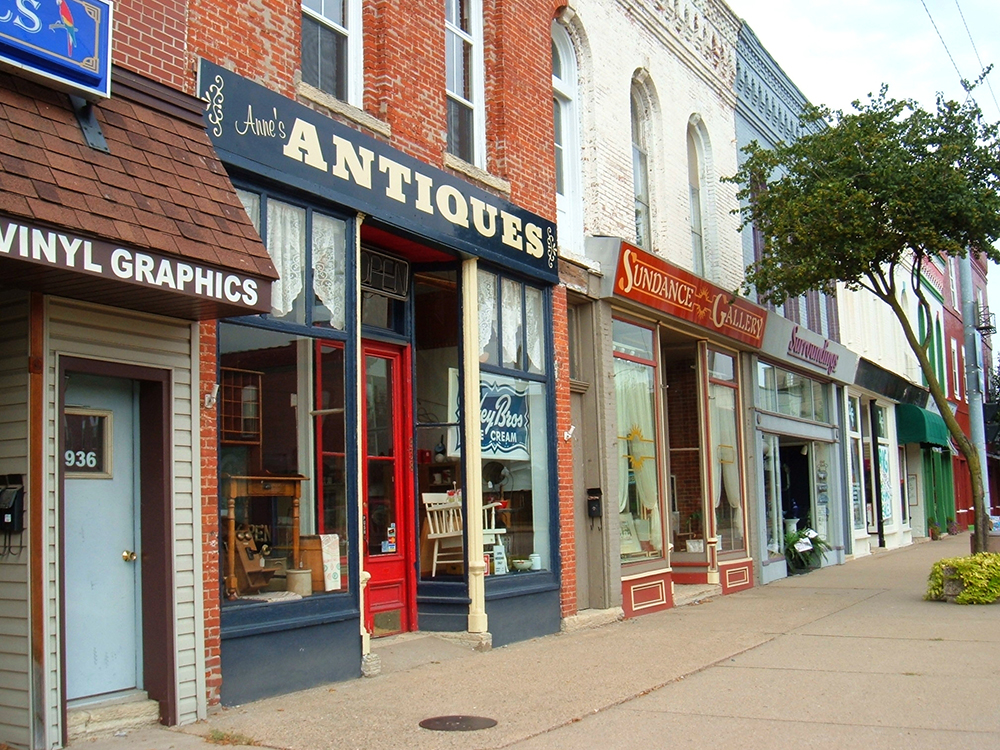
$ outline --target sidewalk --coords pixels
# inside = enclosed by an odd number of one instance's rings
[[[152,729],[122,737],[75,745],[93,750],[205,750],[211,746],[198,735],[240,736],[260,746],[298,750],[329,748],[517,748],[521,750],[578,747],[627,748],[694,747],[799,748],[811,745],[892,748],[1000,748],[1000,607],[954,605],[922,601],[931,562],[944,557],[968,554],[968,534],[878,554],[725,597],[593,629],[545,637],[482,653],[437,636],[409,635],[380,646],[386,673],[377,677],[330,685],[217,712],[208,721],[178,729]],[[490,717],[499,723],[491,729],[469,732],[436,732],[417,726],[425,718],[456,714]]]

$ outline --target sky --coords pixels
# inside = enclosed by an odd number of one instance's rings
[[[732,10],[748,24],[777,63],[810,102],[848,111],[853,100],[866,99],[869,92],[877,93],[882,83],[887,84],[890,97],[914,99],[927,110],[934,108],[936,93],[943,92],[947,98],[965,100],[960,79],[974,80],[990,64],[996,66],[974,95],[987,120],[1000,122],[1000,2],[996,0],[758,0],[726,0]],[[988,295],[991,309],[1000,314],[1000,265],[990,265]]]

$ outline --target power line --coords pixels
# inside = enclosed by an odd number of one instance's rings
[[[976,56],[981,71],[985,71],[986,67],[983,63],[962,10],[960,5],[959,0],[955,0],[958,11],[967,32],[971,44]],[[997,101],[996,95],[993,91],[988,75],[984,80],[998,110],[1000,112],[1000,105]]]
[[[921,3],[925,10],[931,23],[941,42],[955,70],[959,77],[960,81],[965,79],[962,75],[933,17],[925,1],[926,0],[921,0]]]

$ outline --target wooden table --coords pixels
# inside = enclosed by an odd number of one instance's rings
[[[299,510],[301,491],[301,483],[309,478],[301,475],[281,476],[223,476],[227,501],[227,537],[226,596],[236,596],[238,592],[236,565],[236,499],[241,498],[292,498],[292,537],[293,541],[292,560],[292,569],[298,569],[300,550]]]

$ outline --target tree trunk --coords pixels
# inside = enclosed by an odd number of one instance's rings
[[[918,360],[931,394],[952,437],[962,454],[966,459],[971,481],[974,517],[973,552],[983,552],[987,550],[988,529],[983,476],[983,468],[980,463],[979,454],[969,437],[963,432],[954,415],[942,386],[938,380],[924,348],[914,332],[907,316],[893,293],[877,294],[891,307],[902,327],[908,343]]]

